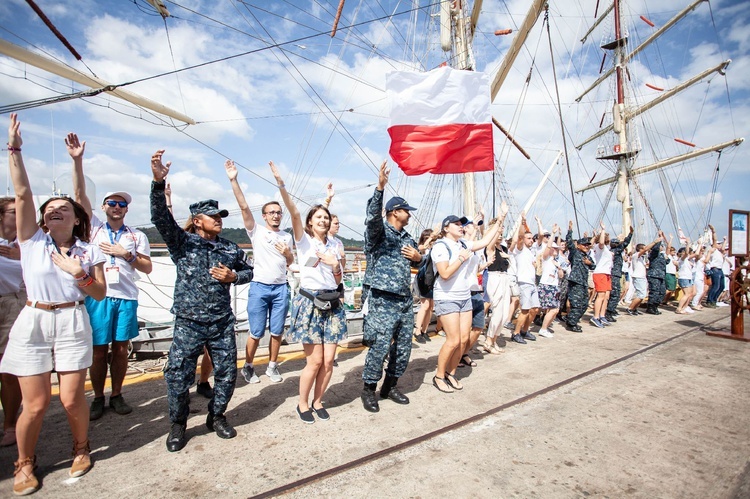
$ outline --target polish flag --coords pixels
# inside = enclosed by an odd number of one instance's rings
[[[390,155],[406,175],[435,174],[451,174],[486,171],[492,171],[494,167],[492,117],[490,111],[490,83],[488,75],[478,72],[457,70],[447,67],[441,67],[425,73],[405,72],[391,72],[386,77],[386,92],[391,104],[391,126],[387,129],[391,138]]]

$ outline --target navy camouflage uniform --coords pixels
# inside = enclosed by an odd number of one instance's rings
[[[623,260],[622,253],[630,243],[633,234],[629,233],[621,243],[611,246],[611,250],[613,254],[613,264],[611,274],[612,288],[606,310],[607,314],[615,314],[621,295],[621,288],[622,268]]]
[[[652,247],[649,253],[649,267],[647,271],[647,279],[649,288],[648,303],[648,308],[655,311],[662,302],[666,294],[665,278],[666,274],[667,259],[664,254],[660,251],[662,243],[661,241]]]
[[[595,266],[585,253],[579,250],[576,246],[572,238],[572,230],[569,230],[566,236],[566,245],[568,249],[571,271],[568,277],[568,299],[570,303],[570,309],[567,316],[567,325],[572,328],[576,327],[587,308],[588,302],[588,282],[589,270],[593,270]]]
[[[401,248],[408,245],[417,248],[417,244],[406,230],[397,231],[392,225],[383,219],[382,214],[384,192],[376,189],[367,206],[365,240],[364,247],[367,265],[363,286],[363,300],[368,299],[368,312],[364,319],[363,330],[364,341],[369,347],[362,376],[365,384],[373,388],[382,377],[384,361],[388,357],[386,377],[395,380],[404,374],[410,357],[412,346],[412,333],[414,325],[413,298],[411,291],[411,266],[418,266],[420,262],[411,262],[401,254]]]
[[[165,182],[152,182],[150,198],[151,220],[166,243],[172,260],[176,266],[176,279],[172,312],[175,316],[174,334],[164,374],[171,422],[185,425],[189,414],[189,388],[194,383],[197,359],[206,345],[214,366],[214,396],[209,402],[209,414],[222,417],[234,392],[237,373],[236,366],[236,341],[234,329],[235,318],[231,308],[230,293],[231,283],[222,283],[211,276],[208,270],[220,263],[237,272],[236,284],[249,283],[252,278],[252,267],[247,263],[245,254],[235,243],[219,237],[214,241],[209,241],[195,234],[188,233],[178,226],[167,207],[164,192]]]

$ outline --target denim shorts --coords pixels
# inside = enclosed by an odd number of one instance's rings
[[[472,329],[484,329],[485,325],[485,314],[484,309],[483,291],[478,293],[472,293],[471,299],[472,303]]]
[[[681,289],[682,288],[688,288],[693,286],[693,282],[692,279],[678,279],[678,283]]]
[[[248,316],[249,334],[256,339],[264,337],[267,322],[272,336],[279,336],[283,334],[286,317],[289,307],[289,288],[286,283],[271,285],[258,282],[251,282],[248,294],[247,308]]]
[[[464,300],[435,300],[434,305],[434,314],[439,317],[439,316],[463,312],[471,312],[473,309],[472,299],[470,297]]]

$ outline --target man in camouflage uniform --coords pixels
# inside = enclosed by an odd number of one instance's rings
[[[625,249],[630,243],[635,229],[631,226],[628,235],[621,241],[617,238],[610,240],[610,248],[613,254],[613,264],[611,272],[612,282],[612,288],[606,309],[605,319],[610,322],[616,322],[615,316],[618,315],[617,308],[621,295],[621,284],[623,259],[622,254]]]
[[[667,261],[665,254],[661,251],[662,243],[665,239],[663,231],[659,231],[659,241],[650,249],[649,256],[649,266],[647,272],[647,278],[649,291],[646,314],[659,315],[662,313],[657,308],[662,302],[666,294],[665,280]]]
[[[588,252],[591,247],[591,240],[587,237],[579,239],[576,244],[572,238],[572,232],[573,222],[569,221],[569,229],[566,236],[566,245],[569,252],[568,256],[571,268],[570,274],[568,277],[568,299],[570,303],[570,309],[566,321],[566,328],[571,331],[578,332],[582,332],[582,328],[577,324],[585,312],[588,304],[588,284],[589,270],[593,270],[596,266],[588,256]]]
[[[390,171],[384,161],[380,168],[378,185],[367,206],[365,241],[364,246],[367,264],[363,287],[363,300],[367,301],[368,312],[365,316],[363,327],[363,342],[370,347],[366,357],[363,375],[364,386],[361,396],[364,408],[371,412],[379,412],[378,398],[375,393],[377,382],[381,379],[386,355],[388,359],[385,379],[380,392],[380,398],[388,398],[400,404],[408,404],[409,400],[396,386],[398,379],[405,372],[411,353],[414,318],[410,266],[418,266],[422,259],[415,241],[403,228],[408,224],[413,209],[402,197],[391,198],[386,205],[386,222],[382,216],[384,191]]]
[[[247,263],[245,253],[234,243],[219,237],[222,227],[221,219],[229,214],[226,210],[219,210],[217,201],[205,200],[192,204],[190,208],[194,233],[181,229],[168,209],[164,193],[165,181],[171,163],[162,164],[163,149],[152,155],[151,164],[153,175],[150,198],[151,220],[166,243],[177,271],[172,311],[175,316],[173,339],[164,375],[167,386],[170,419],[172,424],[166,443],[169,452],[179,451],[185,444],[185,432],[189,410],[189,389],[194,380],[197,359],[206,345],[214,365],[215,393],[209,402],[206,426],[222,438],[233,438],[237,432],[227,421],[224,414],[235,387],[236,377],[236,343],[234,329],[235,318],[231,308],[229,291],[232,283],[241,284],[250,282],[253,268]]]

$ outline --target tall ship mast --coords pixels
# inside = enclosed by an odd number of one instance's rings
[[[639,176],[694,158],[741,144],[744,138],[737,138],[707,147],[695,149],[695,144],[675,137],[676,141],[694,149],[687,153],[658,160],[649,165],[636,167],[636,161],[641,149],[641,142],[637,128],[636,117],[701,81],[717,73],[723,75],[731,60],[725,60],[668,90],[649,85],[650,87],[663,93],[645,104],[637,106],[630,95],[626,84],[630,79],[629,63],[639,53],[706,0],[695,0],[653,33],[634,49],[630,50],[628,31],[623,22],[623,0],[614,0],[611,6],[602,13],[581,41],[585,42],[594,29],[608,16],[613,16],[614,37],[602,41],[601,48],[604,52],[602,67],[608,58],[613,61],[611,68],[601,74],[598,79],[577,98],[578,103],[593,89],[614,75],[615,81],[615,97],[611,115],[612,122],[575,146],[580,150],[584,145],[599,139],[596,156],[599,161],[616,165],[616,175],[579,188],[576,192],[580,193],[603,186],[609,186],[609,191],[604,202],[605,208],[614,190],[622,211],[622,231],[633,225],[633,214],[635,194],[641,199],[657,229],[659,225],[638,182]],[[647,24],[654,26],[646,17],[640,16]],[[709,223],[707,219],[701,230]]]

